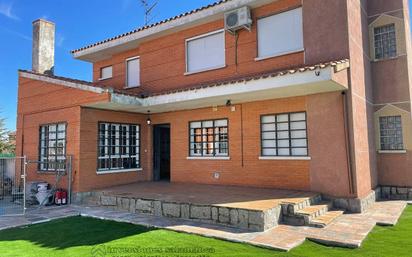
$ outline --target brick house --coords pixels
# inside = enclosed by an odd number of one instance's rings
[[[407,0],[384,1],[380,0],[224,0],[205,7],[72,51],[73,57],[93,64],[93,82],[86,82],[54,75],[54,23],[39,19],[33,23],[33,70],[19,72],[17,135],[16,154],[40,161],[38,166],[29,166],[28,179],[54,181],[54,171],[61,169],[68,154],[73,157],[73,192],[88,192],[100,188],[142,181],[169,180],[173,182],[261,187],[313,191],[337,199],[355,199],[365,209],[380,185],[412,189],[412,124],[411,105],[412,91],[410,19]],[[231,22],[229,15],[234,10],[236,15],[246,14],[244,26],[227,29]]]

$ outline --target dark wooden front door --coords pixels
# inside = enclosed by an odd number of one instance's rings
[[[163,125],[155,125],[153,129],[153,144],[154,146],[153,161],[154,181],[165,180],[170,180],[170,125],[165,124]]]

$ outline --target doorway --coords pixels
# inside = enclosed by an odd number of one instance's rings
[[[154,181],[170,181],[170,124],[163,124],[159,125],[154,125],[153,130],[153,163]]]

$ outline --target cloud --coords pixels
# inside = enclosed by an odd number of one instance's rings
[[[3,2],[1,2],[0,5],[0,15],[2,15],[10,19],[15,20],[20,20],[20,18],[13,13],[13,2],[7,2],[9,3]]]
[[[18,37],[25,40],[30,41],[32,41],[32,38],[31,37],[16,31],[12,30],[9,29],[2,26],[0,26],[0,30],[1,29],[8,33]]]
[[[56,39],[55,39],[57,47],[62,47],[63,44],[65,40],[65,38],[62,34],[58,33],[56,33]]]

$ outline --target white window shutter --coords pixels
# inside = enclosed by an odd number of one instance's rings
[[[289,53],[303,49],[303,36],[302,13],[302,8],[298,8],[289,11],[263,18],[258,20],[258,57],[261,58],[275,56]]]
[[[133,59],[127,60],[127,85],[125,86],[130,87],[136,87],[140,85],[140,59],[138,58]]]
[[[191,72],[202,71],[215,68],[221,67],[225,65],[225,42],[224,38],[225,36],[224,30],[213,34],[198,38],[194,39],[189,39],[187,42],[187,47],[186,51],[187,57],[187,72]]]

